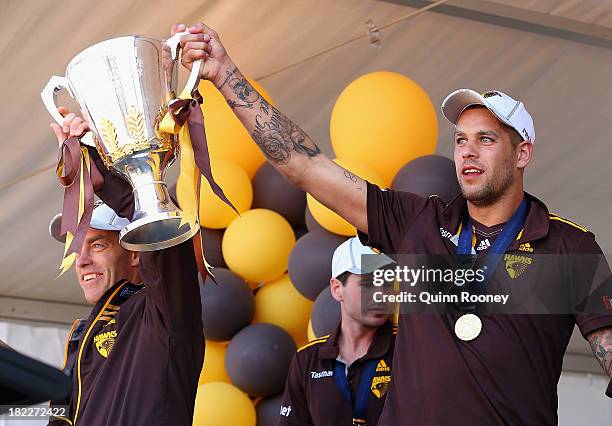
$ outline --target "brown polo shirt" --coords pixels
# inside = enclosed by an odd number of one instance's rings
[[[451,314],[417,315],[400,315],[399,324],[401,331],[397,338],[393,368],[393,377],[379,426],[419,425],[557,425],[557,387],[565,351],[575,324],[584,336],[597,329],[612,326],[612,309],[609,314],[591,315],[558,314],[550,315],[482,315],[483,330],[475,340],[464,342],[455,337],[452,326],[458,317]],[[375,247],[388,254],[436,254],[450,256],[456,255],[458,230],[467,208],[465,200],[460,195],[447,206],[438,197],[423,198],[415,194],[393,191],[383,191],[368,182],[367,194],[368,236],[360,234],[362,242]],[[528,286],[529,267],[523,274],[530,257],[539,254],[602,254],[593,234],[580,226],[550,213],[544,204],[528,193],[529,209],[522,231],[506,252],[506,267],[503,259],[496,271],[516,279],[510,284]],[[581,278],[577,275],[557,270],[557,277],[546,277],[559,285],[558,290],[562,291]],[[485,229],[481,225],[478,246],[486,253],[484,239],[495,237],[496,228]]]
[[[300,349],[294,356],[291,363],[282,403],[278,425],[341,426],[351,426],[353,422],[353,410],[351,404],[339,385],[337,374],[339,350],[338,339],[340,331],[339,326],[336,333],[312,341]],[[395,336],[391,322],[387,322],[378,329],[366,355],[352,363],[346,371],[344,363],[339,366],[344,369],[352,401],[358,399],[361,392],[366,402],[365,425],[370,426],[376,425],[383,407],[391,379]]]

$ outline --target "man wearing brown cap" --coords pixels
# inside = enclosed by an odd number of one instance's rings
[[[297,125],[258,95],[226,53],[217,33],[200,23],[189,29],[191,35],[183,37],[184,50],[183,63],[189,68],[195,58],[206,58],[202,76],[215,84],[260,148],[281,174],[351,223],[361,232],[362,241],[387,253],[413,253],[440,254],[465,259],[485,260],[497,281],[517,279],[515,288],[529,289],[531,256],[542,253],[557,258],[574,254],[600,258],[598,273],[609,277],[610,272],[592,233],[568,220],[550,213],[543,202],[524,192],[523,174],[531,159],[535,134],[532,121],[523,104],[497,90],[482,95],[470,90],[456,91],[444,101],[443,113],[455,125],[454,158],[462,194],[446,205],[436,197],[425,199],[415,194],[382,190],[333,163]],[[467,306],[465,311],[434,315],[401,315],[393,365],[394,376],[379,425],[486,425],[529,424],[548,425],[557,423],[557,384],[561,371],[563,356],[575,323],[592,346],[595,356],[608,375],[612,378],[612,310],[603,302],[611,293],[589,301],[586,305],[597,305],[597,309],[570,311],[553,315],[481,315]],[[558,268],[547,282],[559,292],[567,292],[584,285],[592,271],[578,268],[569,274]],[[487,286],[472,288],[481,295],[487,295]],[[607,394],[612,397],[612,383]]]
[[[119,231],[128,224],[135,208],[130,184],[106,170],[95,150],[89,150],[105,180],[103,185],[96,193],[104,202],[96,203],[84,243],[75,263],[77,279],[87,301],[93,308],[88,318],[75,321],[67,341],[64,367],[72,376],[73,392],[67,401],[52,401],[52,406],[67,406],[66,414],[50,418],[50,425],[116,426],[191,425],[198,382],[204,356],[204,342],[197,268],[191,240],[167,249],[150,252],[134,252],[124,249],[119,242]],[[70,136],[80,137],[88,128],[81,118],[67,114],[63,126],[51,124],[60,144]],[[51,221],[50,234],[59,240],[63,240],[59,234],[61,214]]]

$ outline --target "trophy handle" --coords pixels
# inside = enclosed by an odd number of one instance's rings
[[[63,125],[63,117],[58,111],[56,103],[56,96],[62,88],[66,89],[71,97],[74,97],[70,89],[66,78],[53,75],[41,92],[41,97],[44,104],[50,114],[59,125]]]
[[[204,62],[201,58],[193,62],[191,73],[183,91],[178,93],[183,93],[187,91],[190,93],[194,91],[197,88],[200,81],[200,76]],[[191,34],[187,31],[179,32],[170,37],[166,42],[169,46],[171,50],[172,58],[174,62],[178,62],[178,55],[180,47],[180,39],[182,35]]]
[[[52,76],[41,92],[41,96],[43,103],[54,120],[61,126],[63,123],[64,118],[58,111],[56,103],[56,96],[62,89],[66,89],[69,95],[74,99],[74,96],[69,86],[68,81],[65,77]],[[88,132],[80,138],[81,142],[90,146],[95,147],[95,143],[92,132]]]

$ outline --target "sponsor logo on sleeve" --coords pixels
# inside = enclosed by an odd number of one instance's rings
[[[292,408],[291,406],[281,406],[280,411],[280,415],[285,417],[289,417],[291,412]]]

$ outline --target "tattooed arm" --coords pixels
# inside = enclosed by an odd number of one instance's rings
[[[318,147],[305,132],[276,108],[268,103],[252,86],[233,63],[227,54],[216,32],[202,24],[188,29],[191,34],[181,37],[183,48],[182,64],[190,70],[194,60],[206,58],[201,78],[209,80],[219,89],[232,109],[271,164],[293,184],[300,187],[362,231],[367,233],[366,196],[366,185],[364,180],[337,165],[324,155]],[[175,26],[172,32],[181,31],[185,27]]]
[[[601,366],[610,378],[612,378],[612,327],[607,327],[591,332],[587,337],[593,352]]]

